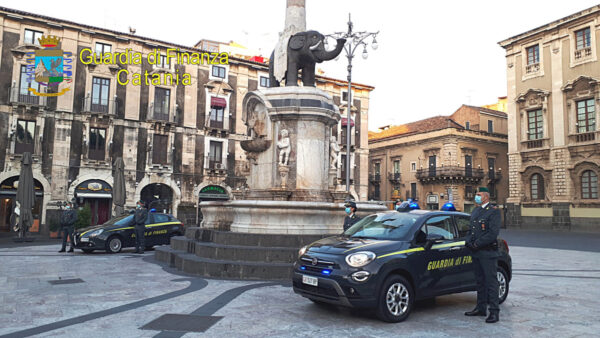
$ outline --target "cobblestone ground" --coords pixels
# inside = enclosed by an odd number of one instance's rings
[[[323,337],[372,336],[455,337],[459,336],[536,337],[580,337],[600,336],[600,253],[537,248],[511,247],[514,272],[507,301],[501,307],[501,323],[485,325],[483,317],[467,318],[462,313],[473,308],[476,296],[474,292],[438,297],[434,303],[419,304],[406,322],[395,324],[382,323],[371,315],[333,307],[319,306],[294,294],[290,286],[279,283],[211,280],[182,275],[156,262],[151,251],[143,255],[135,255],[128,251],[115,255],[100,253],[89,255],[78,252],[71,254],[58,254],[56,245],[0,248],[0,336],[81,337],[179,337],[300,336]],[[166,314],[193,315],[164,320],[180,329],[190,326],[207,326],[205,333],[161,331],[162,326],[152,326],[153,321]]]

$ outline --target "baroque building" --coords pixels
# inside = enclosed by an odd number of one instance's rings
[[[369,132],[369,199],[394,202],[399,199],[405,200],[409,198],[416,200],[422,209],[439,210],[444,203],[451,201],[458,210],[470,212],[474,206],[473,199],[478,187],[485,186],[489,188],[492,201],[501,205],[505,203],[508,191],[508,181],[505,173],[507,166],[507,113],[486,108],[463,105],[450,116],[438,116],[397,126],[387,126],[377,132]]]
[[[600,199],[598,193],[598,177],[600,173],[600,130],[598,126],[600,115],[600,63],[598,59],[600,44],[600,6],[595,6],[499,42],[506,52],[507,80],[508,90],[507,107],[509,118],[509,197],[507,201],[509,225],[520,227],[586,231],[600,231]]]
[[[58,220],[58,203],[75,197],[80,204],[89,204],[92,210],[92,224],[100,224],[112,216],[113,163],[119,156],[124,159],[127,197],[126,208],[133,207],[137,199],[153,202],[154,208],[172,213],[186,224],[197,224],[202,216],[197,204],[202,200],[233,199],[243,194],[249,169],[248,162],[239,142],[249,139],[250,131],[242,119],[242,99],[246,93],[268,87],[268,65],[265,58],[230,54],[228,64],[180,64],[167,61],[165,51],[170,48],[189,53],[220,52],[219,42],[204,40],[191,47],[21,11],[0,7],[0,166],[0,234],[9,232],[9,218],[13,208],[22,154],[30,151],[33,155],[33,172],[36,188],[35,222],[32,232],[48,233],[48,224]],[[343,120],[333,129],[341,148],[338,177],[345,177],[345,154],[351,156],[352,191],[357,199],[367,199],[368,158],[367,121],[371,86],[353,84],[352,121]],[[27,54],[42,49],[38,39],[43,36],[59,37],[62,50],[72,54],[70,90],[59,96],[35,96],[29,88],[44,92],[44,88],[27,77]],[[129,51],[143,54],[142,64],[86,64],[80,54],[86,48],[98,54]],[[130,74],[173,75],[187,73],[191,75],[191,86],[180,83],[154,85],[125,83],[123,68]],[[330,94],[344,116],[347,110],[347,82],[317,75],[317,87]],[[146,56],[160,49],[156,63],[148,64]],[[345,142],[347,134],[352,140],[351,150],[346,149]]]

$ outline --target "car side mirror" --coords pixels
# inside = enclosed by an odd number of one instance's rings
[[[427,240],[425,245],[425,249],[428,250],[434,245],[432,244],[437,244],[443,242],[444,238],[442,235],[438,234],[428,234],[427,236]]]

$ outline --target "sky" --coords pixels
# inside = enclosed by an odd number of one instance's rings
[[[598,4],[594,1],[582,0],[559,1],[533,0],[476,1],[472,0],[436,1],[342,0],[306,0],[307,29],[317,30],[325,34],[347,30],[348,14],[351,13],[355,31],[379,32],[377,50],[368,49],[368,60],[362,60],[362,49],[357,51],[352,76],[354,81],[376,87],[370,96],[369,119],[369,131],[385,125],[405,123],[439,115],[450,115],[463,104],[480,105],[496,103],[498,96],[505,96],[507,92],[504,51],[497,42]],[[285,0],[171,1],[116,1],[112,0],[92,1],[41,1],[1,0],[0,6],[12,8],[100,27],[127,32],[129,27],[135,28],[138,35],[190,46],[202,38],[227,42],[232,40],[269,56],[277,41],[278,33],[283,30],[285,17]],[[346,79],[347,59],[343,58],[318,65],[330,77]]]

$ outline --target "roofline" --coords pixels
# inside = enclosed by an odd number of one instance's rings
[[[586,15],[590,15],[596,12],[600,11],[600,5],[595,5],[585,9],[557,20],[551,22],[522,33],[521,33],[498,42],[501,47],[504,48],[518,41],[534,35],[543,31],[551,28],[555,26],[562,25],[568,23]]]
[[[421,134],[425,134],[439,131],[447,129],[454,129],[486,136],[504,138],[508,138],[508,134],[496,133],[489,133],[485,131],[477,130],[467,129],[456,123],[461,127],[453,126],[434,129],[423,132],[418,131],[409,133],[388,136],[383,138],[372,139],[368,139],[368,143],[376,143],[382,141],[387,141],[400,138]],[[444,135],[439,137],[446,136]]]
[[[42,20],[53,21],[62,26],[71,25],[69,28],[81,30],[96,30],[103,34],[112,35],[116,37],[128,37],[129,39],[144,43],[153,42],[167,46],[171,46],[179,48],[183,50],[210,53],[209,51],[204,50],[190,46],[182,45],[170,42],[119,31],[84,24],[76,22],[19,10],[0,6],[0,12],[4,12],[14,19],[24,19],[13,16],[29,16],[27,19],[40,21]],[[258,62],[236,57],[229,55],[229,59],[240,63],[252,65],[268,69],[268,65],[263,63]],[[343,80],[317,75],[316,78],[324,80],[326,82],[332,82],[335,84],[347,86],[348,82]],[[368,85],[353,82],[351,85],[372,91],[375,87]],[[207,39],[201,39],[199,42],[203,40],[214,41]]]

